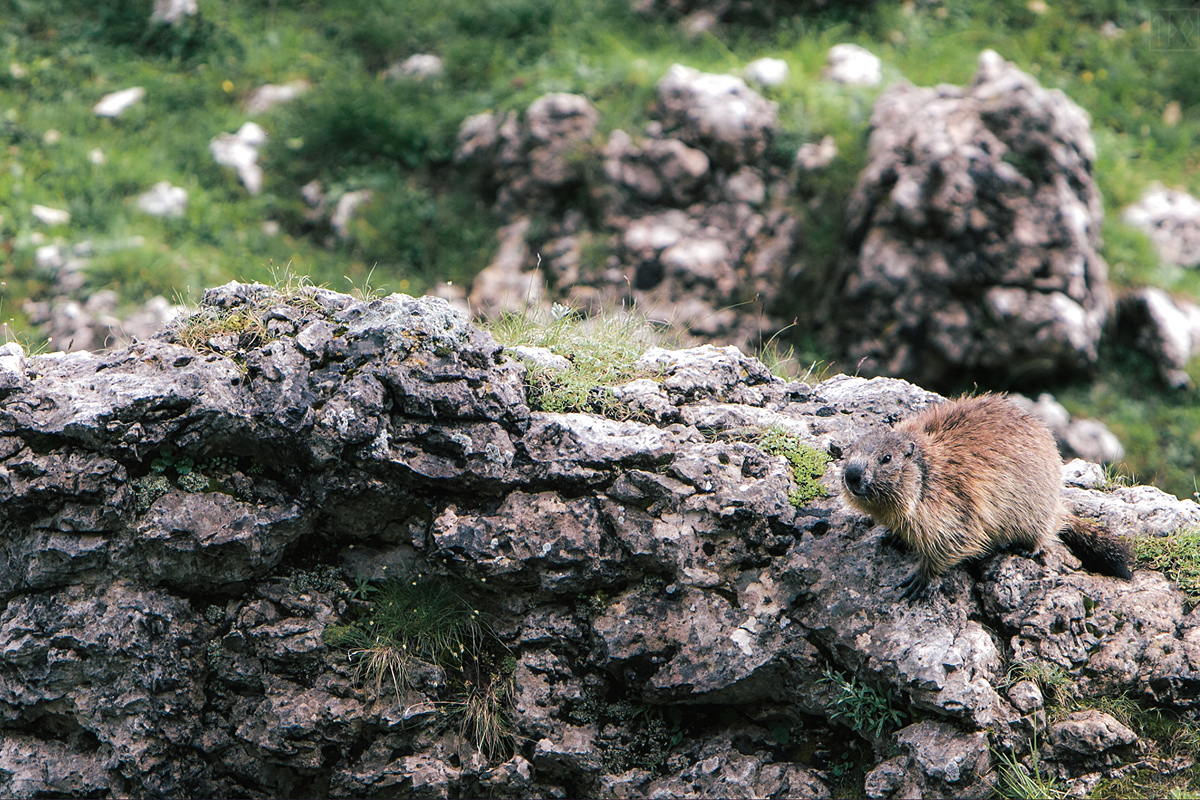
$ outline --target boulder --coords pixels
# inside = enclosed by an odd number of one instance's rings
[[[739,164],[762,155],[765,151],[777,121],[777,106],[750,90],[742,79],[732,75],[703,73],[680,64],[674,64],[657,86],[661,118],[665,129],[686,143],[705,151],[710,158],[723,165]]]
[[[615,129],[602,146],[592,141],[599,117],[585,99],[570,95],[547,95],[531,105],[525,115],[484,113],[465,120],[459,132],[457,160],[480,167],[487,185],[496,184],[496,210],[506,222],[500,233],[501,247],[493,262],[478,275],[471,290],[472,307],[487,315],[515,305],[549,305],[556,301],[588,313],[631,302],[687,330],[689,342],[731,341],[746,345],[759,344],[784,325],[770,315],[782,291],[788,259],[800,240],[799,222],[787,202],[787,174],[763,156],[775,125],[775,107],[733,75],[707,75],[676,64],[659,83],[658,117],[641,136]],[[585,215],[577,208],[579,197],[589,197],[596,214]]]
[[[868,163],[847,204],[847,227],[853,254],[840,277],[838,293],[823,317],[842,343],[847,360],[866,372],[902,375],[935,387],[990,376],[1020,383],[1087,369],[1096,362],[1099,337],[1110,312],[1106,265],[1098,252],[1102,207],[1093,174],[1095,152],[1087,114],[1058,90],[1049,90],[990,50],[983,52],[974,81],[967,87],[918,88],[902,83],[881,94],[872,117]]]
[[[1125,451],[1118,438],[1099,421],[1088,419],[1072,419],[1068,411],[1048,393],[1041,393],[1035,402],[1021,395],[1013,395],[1014,401],[1043,421],[1055,436],[1061,454],[1065,460],[1080,459],[1096,463],[1107,464],[1117,462],[1124,458]]]

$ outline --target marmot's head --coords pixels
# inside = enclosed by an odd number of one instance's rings
[[[865,434],[855,441],[846,455],[843,477],[844,496],[852,506],[888,525],[897,518],[909,515],[915,509],[923,494],[924,466],[919,447],[914,439],[889,429],[882,429]]]

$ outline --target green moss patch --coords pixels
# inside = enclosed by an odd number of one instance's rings
[[[818,481],[824,474],[830,458],[828,454],[808,446],[797,436],[781,426],[770,426],[762,431],[755,443],[765,452],[786,458],[791,466],[795,485],[789,492],[789,501],[798,508],[804,507],[816,499],[827,495],[827,489]]]

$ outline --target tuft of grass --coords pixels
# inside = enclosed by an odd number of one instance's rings
[[[1039,687],[1047,705],[1057,705],[1071,710],[1078,698],[1078,692],[1073,678],[1059,665],[1049,662],[1027,659],[1012,663],[1006,675],[1005,686],[1009,687],[1023,680],[1029,680]]]
[[[1180,588],[1194,601],[1200,599],[1200,528],[1185,528],[1168,537],[1138,537],[1134,544],[1135,561],[1139,566],[1162,572],[1169,578],[1177,582]]]
[[[1037,743],[1037,737],[1035,732],[1030,741],[1029,767],[1022,764],[1014,752],[1010,751],[999,756],[998,781],[996,791],[1000,797],[1024,800],[1054,800],[1067,797],[1067,792],[1054,776],[1042,772]]]
[[[765,453],[784,457],[791,465],[795,486],[789,490],[789,501],[798,508],[802,508],[818,498],[827,495],[827,489],[818,481],[823,475],[830,459],[829,455],[806,445],[800,438],[783,427],[775,425],[763,429],[755,442]]]
[[[632,312],[608,313],[585,319],[578,312],[556,303],[550,311],[536,310],[504,313],[487,325],[497,341],[508,347],[522,346],[541,347],[567,359],[571,363],[564,369],[549,368],[531,360],[526,360],[530,405],[537,409],[550,412],[569,412],[588,411],[619,419],[627,413],[612,392],[612,388],[653,373],[637,365],[638,358],[650,347],[661,342],[661,336],[644,316]]]
[[[828,718],[832,721],[841,720],[854,731],[869,734],[877,738],[890,733],[906,724],[909,717],[908,711],[896,706],[891,692],[884,692],[859,681],[854,676],[848,677],[830,667],[826,667],[819,682],[835,688],[834,707]]]
[[[222,354],[222,348],[215,346],[215,340],[231,336],[235,338],[239,349],[254,347],[270,341],[271,337],[265,319],[266,311],[281,305],[308,307],[314,304],[313,293],[316,287],[307,276],[297,275],[288,267],[281,269],[270,267],[273,286],[259,285],[263,288],[251,300],[240,305],[224,308],[200,306],[173,323],[174,338],[177,343],[198,351]]]
[[[513,739],[512,727],[506,716],[506,712],[512,692],[512,675],[498,676],[483,686],[469,686],[463,699],[451,701],[445,708],[446,715],[460,717],[460,729],[468,740],[474,742],[480,753],[490,760],[509,750]]]
[[[495,651],[503,650],[482,613],[467,602],[446,581],[419,575],[413,578],[390,580],[368,590],[366,582],[360,579],[352,594],[365,602],[365,614],[348,624],[326,626],[321,637],[327,646],[344,648],[355,667],[356,679],[382,697],[390,687],[399,701],[416,686],[417,675],[431,667],[441,668],[446,674],[452,697],[438,704],[444,718],[457,720],[461,732],[488,760],[509,749],[513,737],[506,714],[512,695],[512,673],[515,668],[515,659],[498,660]]]

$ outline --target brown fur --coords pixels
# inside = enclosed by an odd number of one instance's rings
[[[930,580],[967,559],[983,556],[996,548],[1014,545],[1036,552],[1068,527],[1064,540],[1089,568],[1129,578],[1129,543],[1067,512],[1061,494],[1061,460],[1054,438],[1043,423],[1003,397],[988,394],[941,403],[901,422],[893,429],[868,433],[854,443],[847,455],[842,491],[849,504],[888,528],[918,554],[919,568],[903,585],[906,597],[926,593]]]

